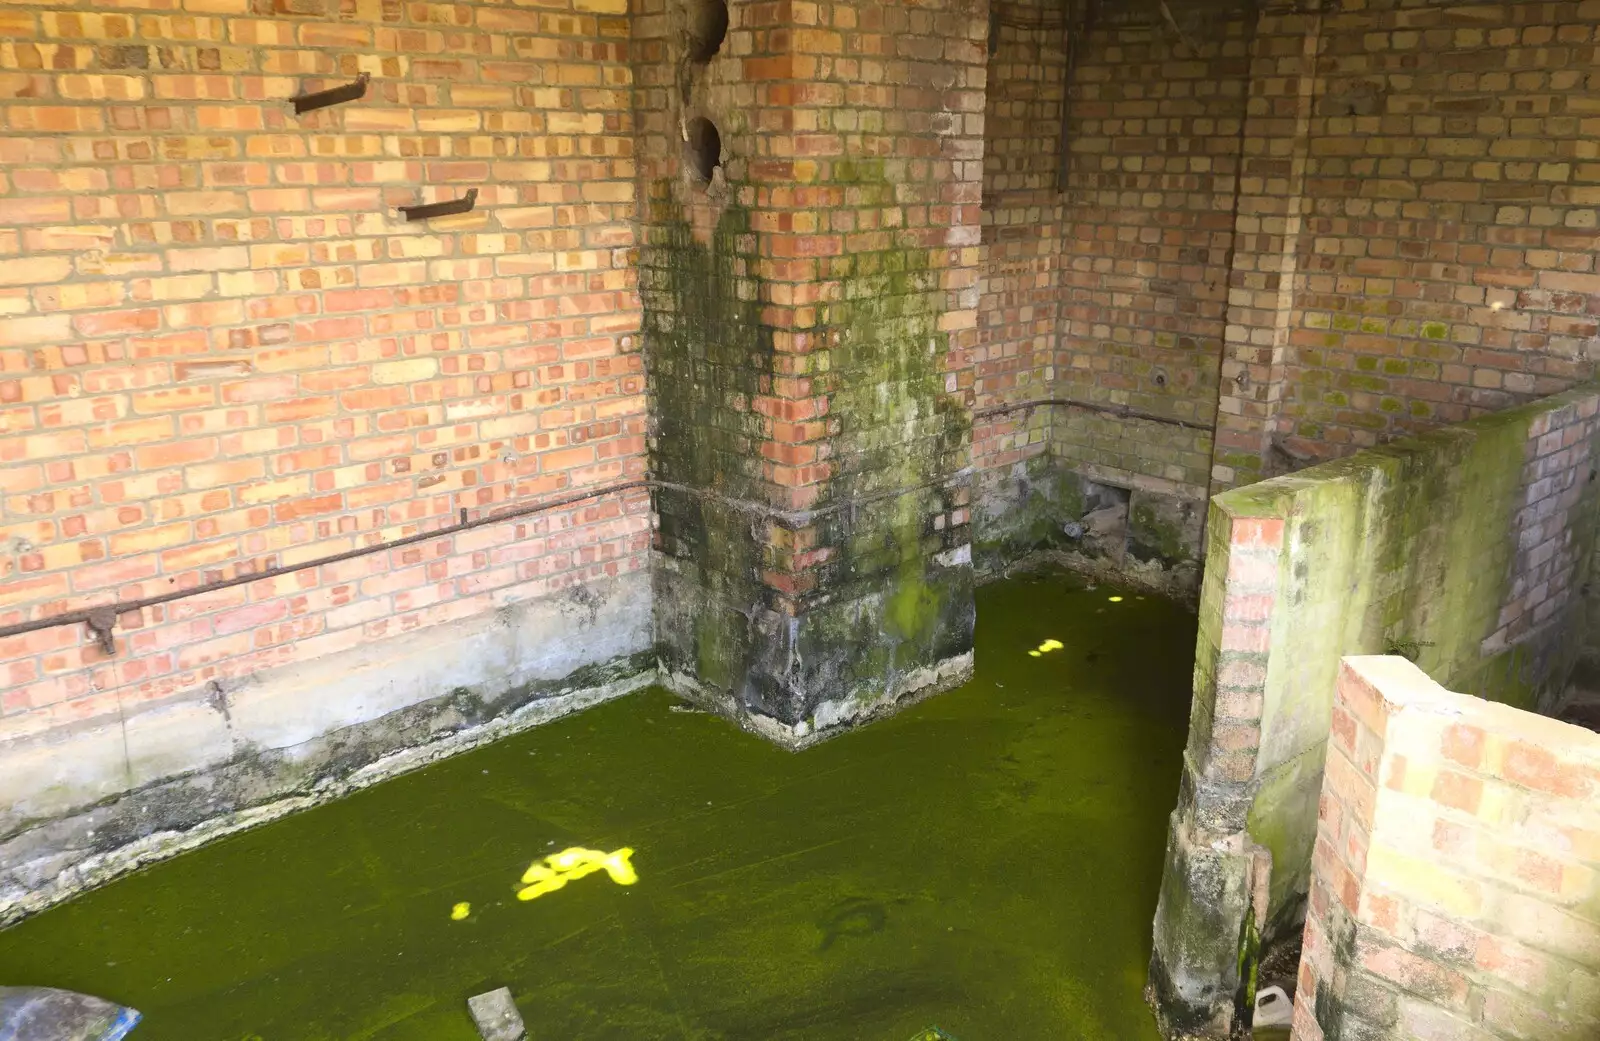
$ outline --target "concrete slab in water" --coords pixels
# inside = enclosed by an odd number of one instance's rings
[[[526,1030],[509,988],[504,987],[468,998],[469,1011],[484,1041],[526,1041]]]

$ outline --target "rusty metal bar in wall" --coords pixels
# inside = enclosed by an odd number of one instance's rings
[[[975,420],[1036,407],[1064,407],[1103,414],[1117,418],[1132,419],[1173,426],[1199,432],[1210,433],[1215,431],[1215,425],[1208,425],[1142,411],[1126,406],[1092,402],[1069,398],[1042,398],[991,406],[974,410],[972,414]]]
[[[834,503],[820,508],[789,514],[762,504],[733,500],[712,491],[646,477],[625,481],[548,500],[499,510],[469,520],[463,508],[460,521],[446,526],[289,565],[278,566],[137,599],[88,607],[0,627],[0,639],[66,625],[85,624],[101,647],[109,653],[115,653],[113,634],[119,617],[173,601],[361,557],[618,494],[634,490],[667,490],[722,499],[731,505],[788,525],[807,523],[821,515],[850,507],[854,503]],[[1213,427],[1120,406],[1063,398],[1043,398],[974,409],[973,418],[983,418],[1036,407],[1067,407],[1121,418],[1152,422],[1203,432],[1213,431]],[[869,501],[913,491],[928,485],[922,485],[862,497]]]
[[[1088,33],[1092,31],[1098,12],[1100,0],[1063,0],[1065,8],[1074,12],[1077,17],[1067,17],[1064,42],[1065,58],[1062,89],[1063,94],[1059,132],[1060,149],[1056,188],[1058,194],[1067,191],[1071,165],[1071,138],[1070,133],[1071,93],[1080,54],[1080,45]]]
[[[104,648],[119,616],[180,599],[335,563],[404,546],[628,491],[651,487],[655,482],[644,479],[636,479],[578,493],[551,500],[498,511],[470,519],[465,517],[457,523],[392,540],[309,560],[301,563],[270,568],[147,597],[75,610],[30,621],[0,627],[0,639],[43,629],[85,623]]]

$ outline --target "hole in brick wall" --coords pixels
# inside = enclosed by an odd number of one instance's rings
[[[729,12],[726,0],[689,0],[688,20],[689,56],[691,61],[703,64],[708,62],[719,50],[726,36],[729,23]]]
[[[696,117],[687,124],[684,146],[685,163],[701,182],[709,182],[720,163],[720,134],[715,125],[706,117]]]

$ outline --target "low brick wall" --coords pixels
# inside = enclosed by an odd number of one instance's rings
[[[1435,680],[1485,699],[1543,711],[1553,708],[1583,641],[1585,608],[1579,592],[1593,553],[1595,435],[1600,398],[1591,386],[1217,496],[1212,499],[1188,750],[1156,925],[1152,980],[1157,1004],[1170,1028],[1226,1032],[1250,987],[1250,967],[1260,948],[1295,933],[1304,910],[1334,683],[1341,655],[1403,653]]]
[[[1446,690],[1405,659],[1390,656],[1344,658],[1337,682],[1294,1024],[1294,1040],[1411,1038],[1462,1041],[1595,1038],[1600,1029],[1600,737],[1583,729]]]

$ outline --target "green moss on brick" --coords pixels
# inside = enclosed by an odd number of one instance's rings
[[[963,612],[970,593],[970,579],[952,581],[937,557],[966,539],[964,533],[935,531],[933,519],[955,508],[942,479],[964,466],[971,424],[964,410],[945,397],[943,367],[949,337],[939,329],[943,289],[927,248],[899,246],[876,252],[853,254],[831,260],[838,287],[835,298],[821,309],[818,334],[829,347],[825,360],[830,424],[834,424],[834,474],[823,492],[824,503],[887,496],[872,507],[839,514],[828,541],[839,550],[828,575],[833,596],[855,584],[867,595],[882,588],[886,632],[893,638],[892,669],[931,661],[940,656],[937,643],[949,617]],[[881,164],[853,163],[849,172],[869,192],[882,180]]]
[[[759,237],[741,206],[726,207],[709,244],[698,243],[664,183],[655,186],[640,273],[653,404],[652,460],[659,477],[720,494],[714,499],[666,491],[657,493],[661,548],[675,562],[658,582],[658,612],[672,665],[723,691],[737,693],[751,709],[793,724],[809,717],[819,701],[872,696],[895,685],[895,676],[971,650],[971,565],[945,554],[966,545],[967,531],[933,523],[966,502],[945,477],[964,469],[971,425],[963,408],[943,392],[943,363],[948,337],[938,328],[944,292],[929,248],[902,246],[821,259],[824,301],[809,332],[817,348],[803,357],[815,394],[825,396],[829,477],[818,489],[809,516],[784,519],[735,510],[730,500],[767,501],[760,445],[770,433],[750,404],[774,374],[773,332],[761,317],[767,289],[754,274]],[[791,523],[805,530],[826,555],[789,594],[762,579],[763,571],[787,572],[791,565],[777,546]],[[861,204],[892,201],[895,190],[880,159],[837,162],[832,173]]]
[[[772,337],[760,320],[761,285],[752,270],[748,213],[735,204],[724,210],[708,243],[698,242],[667,181],[652,185],[639,270],[652,415],[652,469],[660,479],[738,499],[756,498],[754,461],[759,418],[749,412],[749,403],[772,368]],[[695,603],[668,603],[657,608],[683,612],[663,626],[663,653],[672,668],[695,673],[705,683],[724,689],[737,686],[752,656],[745,610],[762,599],[758,549],[751,532],[752,519],[725,501],[671,491],[655,492],[660,547],[689,570],[684,587],[695,589]]]

